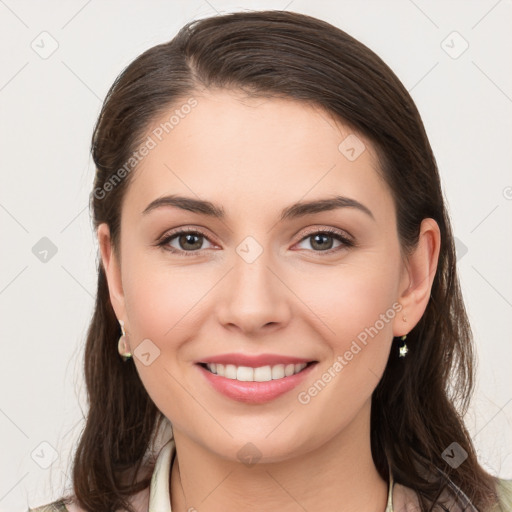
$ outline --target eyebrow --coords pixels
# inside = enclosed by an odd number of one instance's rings
[[[370,209],[361,203],[354,199],[338,195],[333,197],[316,200],[295,203],[283,209],[280,217],[280,221],[302,217],[308,215],[341,208],[354,208],[363,212],[374,220],[376,219]],[[156,199],[149,204],[141,214],[146,215],[157,208],[168,207],[176,207],[184,210],[218,219],[225,219],[226,215],[223,207],[216,205],[212,202],[178,195],[168,195]]]

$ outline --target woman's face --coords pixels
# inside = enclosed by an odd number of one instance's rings
[[[225,458],[236,460],[244,450],[254,450],[265,461],[276,461],[304,454],[340,434],[366,435],[371,395],[384,370],[394,337],[405,334],[414,326],[403,322],[403,315],[415,317],[403,295],[410,283],[401,257],[392,195],[377,173],[378,161],[369,141],[333,119],[321,110],[290,99],[250,99],[231,91],[196,93],[192,108],[175,107],[151,126],[146,138],[147,154],[134,172],[122,206],[120,247],[121,263],[108,255],[108,229],[103,224],[98,232],[112,300],[118,319],[124,320],[137,370],[152,400],[172,423],[175,431]],[[264,380],[252,383],[214,374],[199,364],[215,360],[233,377]],[[338,206],[307,208],[298,206],[339,197]],[[172,206],[169,196],[188,198],[194,210]],[[293,377],[296,361],[315,362]],[[259,359],[236,360],[237,356],[263,356]],[[180,113],[169,123],[176,108]]]

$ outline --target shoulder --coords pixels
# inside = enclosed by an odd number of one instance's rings
[[[61,499],[51,503],[34,508],[29,508],[27,512],[85,512],[79,507],[71,500],[63,501],[65,500]]]
[[[87,512],[77,504],[76,496],[72,495],[68,495],[66,498],[62,497],[58,500],[45,505],[39,506],[35,508],[29,508],[26,512]],[[136,512],[146,512],[149,507],[149,488],[147,487],[131,496],[128,501]]]
[[[70,512],[68,509],[62,501],[55,501],[55,502],[34,508],[29,508],[27,512]]]
[[[411,489],[400,484],[396,483],[393,489],[393,510],[401,512],[418,512],[421,508],[416,493]],[[498,501],[489,512],[512,512],[512,480],[495,478],[495,485]],[[468,500],[465,505],[456,498],[456,502],[453,502],[453,496],[449,496],[445,498],[441,497],[443,504],[450,503],[449,509],[451,512],[466,510],[475,510]],[[457,496],[466,496],[462,493],[457,493]],[[466,508],[469,503],[470,509]],[[448,510],[444,507],[443,510]]]
[[[499,500],[499,505],[497,509],[496,507],[496,512],[500,511],[507,512],[512,510],[512,480],[498,479],[496,481],[496,489],[498,494]]]

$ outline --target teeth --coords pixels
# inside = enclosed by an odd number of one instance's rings
[[[264,366],[255,368],[242,366],[237,366],[230,364],[225,365],[218,363],[207,363],[207,368],[213,373],[226,378],[246,382],[250,381],[259,382],[281,379],[298,373],[304,369],[307,365],[306,363],[288,364],[286,365],[280,364],[273,366]]]

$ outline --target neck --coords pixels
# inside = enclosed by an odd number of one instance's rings
[[[369,404],[353,422],[321,446],[298,457],[274,463],[258,463],[248,466],[238,461],[228,460],[195,442],[182,431],[174,430],[177,455],[171,471],[170,490],[173,512],[188,512],[198,510],[202,512],[222,512],[235,509],[241,512],[252,512],[264,510],[278,510],[282,512],[296,512],[302,510],[334,510],[342,512],[364,512],[385,511],[389,486],[380,476],[373,462],[370,445],[369,420],[370,409]]]

